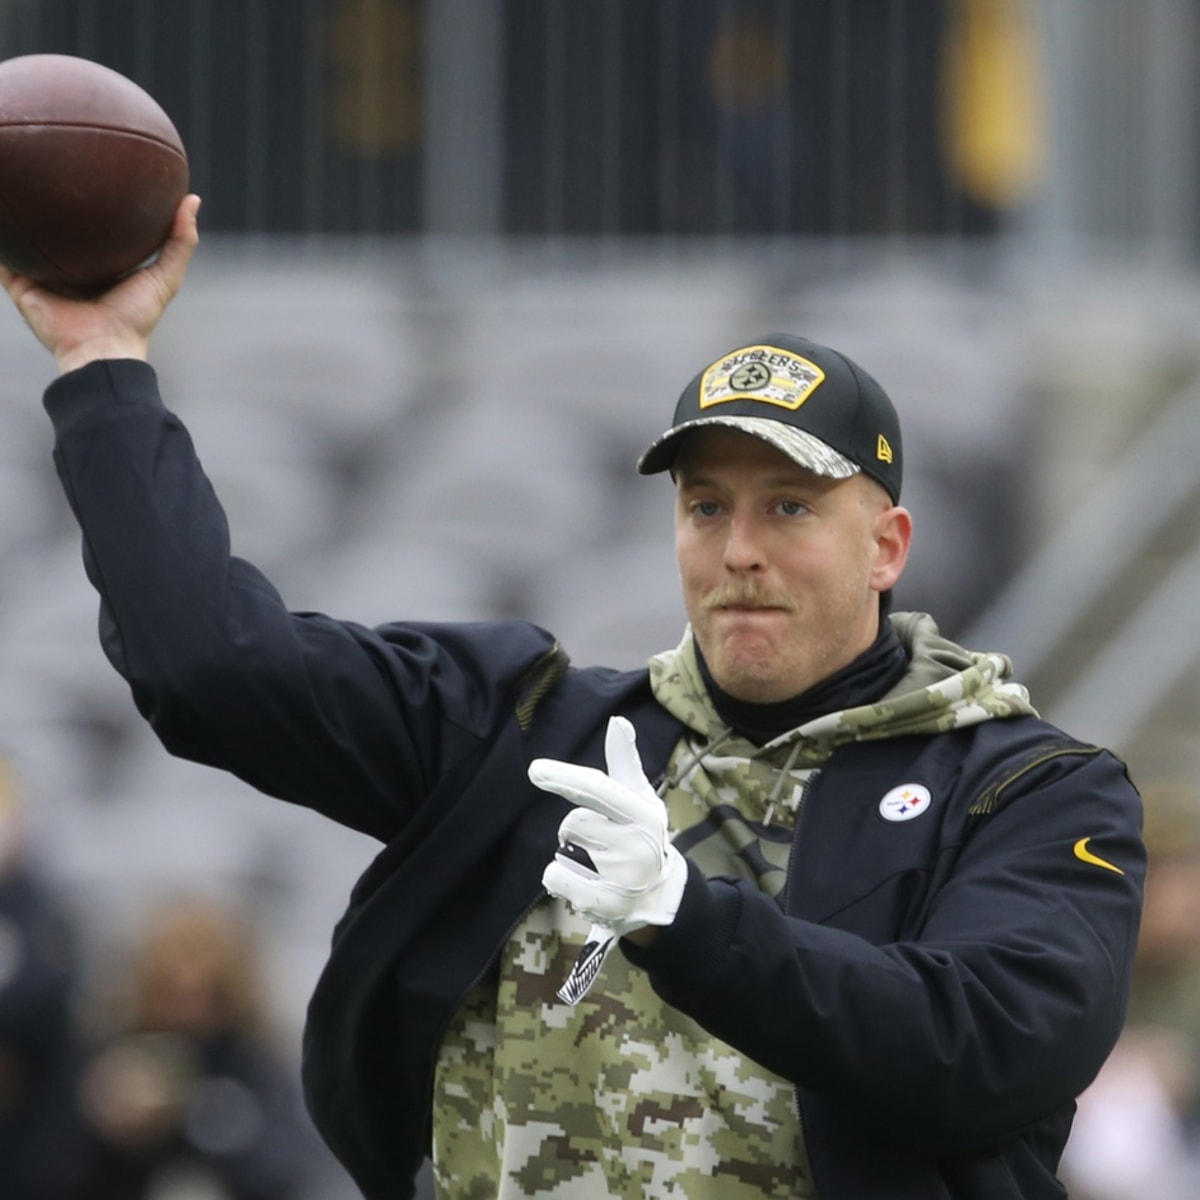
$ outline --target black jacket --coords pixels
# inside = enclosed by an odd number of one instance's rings
[[[171,752],[233,771],[254,786],[377,837],[385,846],[354,892],[311,1004],[305,1040],[305,1087],[316,1124],[371,1200],[405,1194],[427,1147],[430,1087],[439,1039],[459,1000],[488,967],[516,922],[542,895],[540,878],[566,805],[527,782],[527,762],[539,754],[599,764],[608,715],[629,714],[650,776],[659,772],[681,729],[652,699],[645,672],[572,671],[549,635],[531,625],[394,625],[372,630],[316,614],[289,614],[272,586],[251,566],[230,557],[224,518],[179,423],[160,405],[152,372],[140,363],[95,363],[48,388],[59,472],[83,530],[88,573],[104,597],[104,648]],[[837,751],[805,798],[782,904],[740,881],[691,877],[678,918],[649,951],[624,947],[662,996],[730,1044],[796,1083],[813,1169],[822,1200],[1047,1199],[1062,1194],[1053,1176],[1076,1096],[1098,1070],[1122,1024],[1144,869],[1138,798],[1117,760],[1031,717],[937,735],[851,745]],[[894,824],[879,816],[881,796],[903,782],[926,785],[934,802],[921,818]]]

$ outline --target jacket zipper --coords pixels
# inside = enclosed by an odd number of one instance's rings
[[[792,883],[797,862],[801,828],[806,802],[812,787],[821,772],[819,768],[815,768],[800,786],[796,803],[793,834],[784,888],[780,896],[780,907],[787,916],[792,887]]]
[[[780,896],[780,906],[786,918],[792,891],[792,883],[797,862],[801,828],[806,802],[810,791],[820,773],[820,767],[813,770],[801,786],[796,805],[794,828],[784,888]],[[803,1109],[801,1104],[799,1084],[794,1084],[792,1095],[801,1142],[810,1172],[812,1171],[812,1159],[808,1152]]]

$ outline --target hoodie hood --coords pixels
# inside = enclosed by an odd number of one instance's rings
[[[970,651],[941,635],[933,618],[921,613],[894,613],[890,618],[909,659],[909,668],[900,681],[877,702],[829,713],[800,725],[761,748],[765,752],[806,740],[831,746],[844,741],[943,732],[993,719],[1037,715],[1025,687],[1014,679],[1011,659],[1000,653]],[[651,683],[658,702],[702,738],[728,738],[730,734],[710,702],[699,668],[692,632],[689,626],[679,647],[655,656],[649,663]]]
[[[651,684],[658,702],[686,726],[659,785],[674,835],[685,835],[688,856],[709,875],[743,876],[773,896],[784,885],[794,826],[808,786],[838,745],[854,741],[878,740],[917,734],[935,734],[992,720],[1036,715],[1024,687],[1012,680],[1012,662],[1003,654],[971,652],[942,636],[932,618],[923,614],[899,613],[890,617],[910,662],[908,670],[896,686],[875,702],[823,714],[758,747],[723,722],[705,689],[690,628],[677,648],[657,656],[649,664]]]

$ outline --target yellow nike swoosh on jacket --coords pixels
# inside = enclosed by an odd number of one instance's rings
[[[1085,837],[1075,843],[1073,849],[1074,855],[1081,861],[1099,866],[1123,875],[1125,871],[1102,858],[1098,857],[1087,849],[1087,844],[1091,837]]]

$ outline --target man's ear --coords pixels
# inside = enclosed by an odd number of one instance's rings
[[[871,586],[881,593],[890,590],[899,579],[905,566],[911,545],[913,525],[909,511],[901,506],[892,506],[882,510],[876,518],[876,535],[877,555],[872,571]]]

